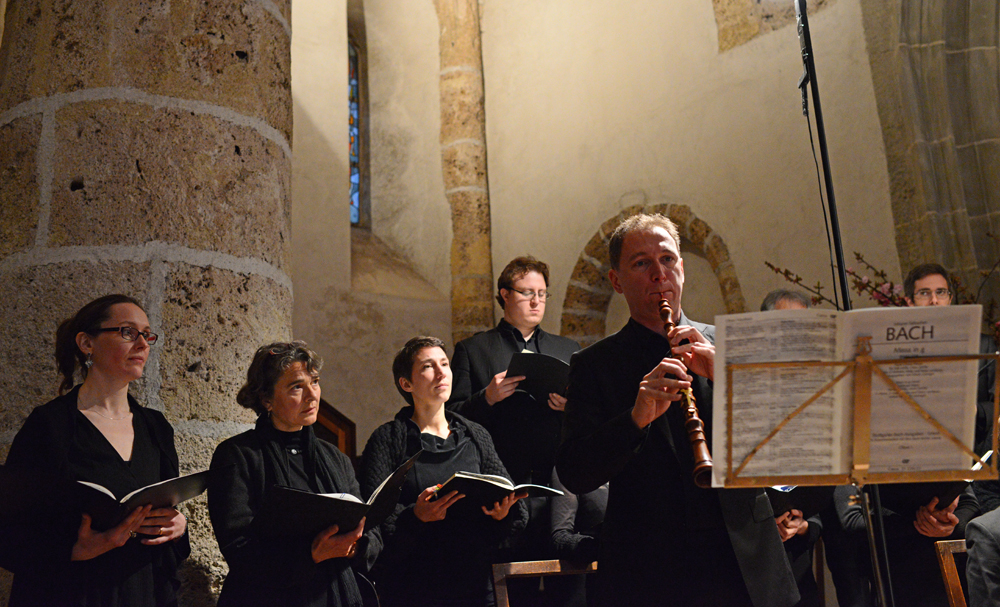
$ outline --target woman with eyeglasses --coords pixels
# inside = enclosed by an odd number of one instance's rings
[[[340,529],[336,524],[310,537],[267,537],[260,522],[275,514],[263,514],[269,493],[277,485],[315,493],[345,493],[361,496],[350,459],[335,446],[316,437],[311,427],[317,420],[321,394],[319,376],[322,360],[301,341],[275,343],[258,348],[247,373],[246,382],[237,395],[237,403],[259,414],[254,428],[224,441],[216,449],[211,463],[212,477],[208,493],[208,506],[216,538],[230,569],[217,603],[221,607],[360,607],[366,601],[351,566],[364,570],[380,546],[377,530],[364,533],[364,518],[355,529]],[[295,517],[297,512],[282,512],[279,516]]]
[[[151,332],[148,317],[136,300],[124,295],[108,295],[90,302],[57,328],[55,354],[62,381],[57,398],[33,410],[13,440],[6,462],[7,470],[32,471],[40,478],[92,482],[108,488],[120,499],[137,488],[178,476],[180,470],[171,427],[162,413],[143,407],[128,394],[129,383],[140,378],[157,335]],[[0,566],[14,573],[9,605],[111,606],[134,607],[177,605],[177,566],[190,552],[185,516],[173,508],[151,509],[149,505],[135,509],[118,525],[109,529],[94,529],[90,516],[64,503],[41,503],[29,512],[0,522]],[[82,383],[73,387],[78,367],[82,375]]]

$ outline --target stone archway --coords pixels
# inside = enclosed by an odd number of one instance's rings
[[[718,280],[723,300],[729,313],[745,312],[745,301],[726,243],[708,224],[696,216],[686,204],[632,205],[604,222],[584,247],[573,270],[566,292],[561,322],[561,335],[574,339],[585,347],[604,337],[607,313],[614,292],[608,278],[610,266],[608,254],[608,239],[616,227],[626,218],[641,212],[664,214],[677,225],[682,240],[703,252]]]

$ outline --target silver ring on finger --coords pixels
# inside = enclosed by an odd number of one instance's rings
[[[130,539],[133,539],[137,537],[137,533],[134,530],[129,532]]]

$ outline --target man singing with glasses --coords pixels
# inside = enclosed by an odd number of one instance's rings
[[[515,483],[531,483],[549,485],[560,436],[562,413],[567,399],[558,394],[550,394],[546,402],[539,402],[526,392],[516,390],[523,376],[507,377],[506,370],[513,354],[525,351],[549,355],[568,363],[571,355],[580,348],[574,340],[544,332],[541,327],[548,295],[548,265],[530,256],[514,258],[500,273],[496,298],[503,311],[503,317],[495,327],[456,344],[452,363],[454,378],[452,397],[446,407],[486,426],[491,434],[500,457]],[[548,544],[548,505],[532,498],[529,502],[530,521],[525,536],[527,552],[520,551],[515,558],[542,558],[536,553]]]

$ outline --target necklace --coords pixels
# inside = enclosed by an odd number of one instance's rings
[[[131,416],[131,411],[125,415],[121,417],[112,417],[101,413],[94,409],[89,409],[83,412],[92,413],[106,419],[113,421],[120,421],[126,419]]]

